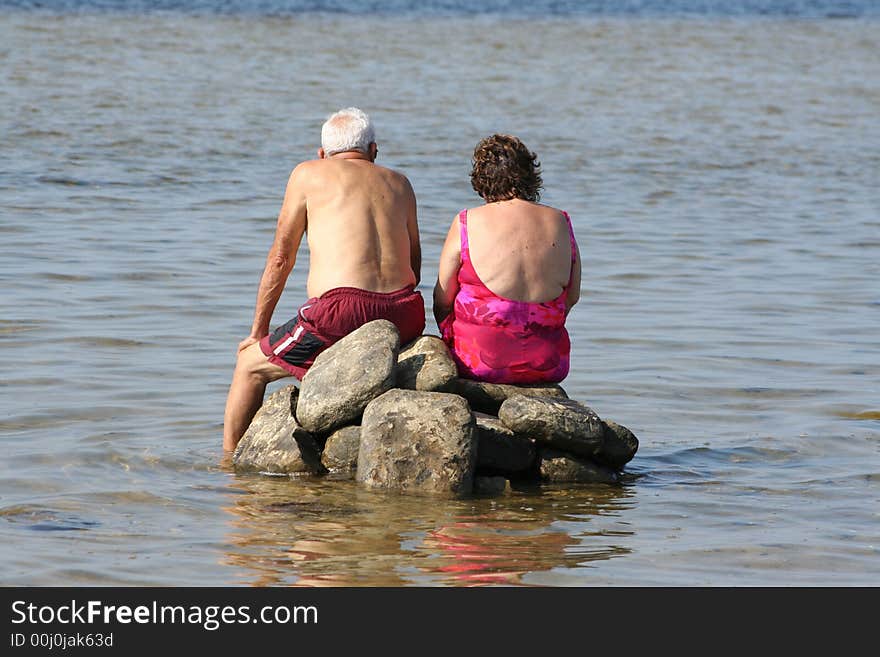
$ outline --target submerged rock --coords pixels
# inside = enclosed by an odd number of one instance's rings
[[[379,396],[368,405],[363,415],[360,446],[358,457],[357,480],[369,486],[404,491],[461,495],[471,493],[477,453],[477,439],[474,419],[465,400],[454,394],[393,389]]]
[[[370,401],[393,387],[395,382],[395,369],[399,347],[399,334],[395,325],[386,320],[375,320],[364,325],[342,339],[320,354],[303,378],[296,413],[297,420],[307,431],[320,434],[357,421]]]
[[[488,383],[459,378],[455,381],[454,392],[467,400],[473,410],[484,413],[497,416],[501,406],[505,400],[515,395],[536,396],[563,399],[567,400],[568,396],[562,387],[557,384],[519,385]]]
[[[457,376],[457,369],[446,344],[439,337],[427,335],[419,338],[402,349],[398,357],[396,372],[396,387],[413,390],[426,391],[451,392],[454,387]]]
[[[477,467],[479,471],[486,471],[496,473],[514,474],[528,470],[533,466],[536,456],[536,449],[534,441],[526,437],[518,435],[508,428],[497,418],[481,414],[475,414],[478,439],[478,446]]]
[[[303,441],[313,440],[311,436],[299,425],[290,409],[296,406],[298,391],[295,385],[289,385],[269,395],[255,416],[233,454],[233,465],[237,470],[282,473],[314,472],[314,468],[303,455],[297,436]]]
[[[574,400],[518,395],[506,399],[499,410],[499,418],[506,426],[517,434],[532,436],[540,443],[583,457],[594,458],[603,446],[606,428],[604,424],[592,409]]]
[[[328,437],[323,450],[322,463],[332,472],[352,472],[356,471],[361,431],[361,426],[347,426],[336,431]]]
[[[538,450],[538,468],[542,480],[551,483],[594,483],[613,484],[619,481],[619,474],[611,469],[598,464],[590,460],[576,457],[550,448],[543,448]]]
[[[509,486],[507,479],[501,476],[475,476],[474,481],[473,492],[479,494],[497,494],[505,492]]]
[[[615,469],[620,469],[633,458],[639,448],[639,442],[636,436],[626,427],[610,420],[604,420],[605,427],[605,435],[602,447],[596,455],[596,460]]]

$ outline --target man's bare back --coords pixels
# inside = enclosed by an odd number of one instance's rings
[[[309,297],[317,297],[334,288],[349,287],[378,292],[388,292],[419,283],[420,277],[421,255],[414,194],[408,179],[401,174],[373,163],[377,149],[374,143],[367,154],[356,151],[343,152],[326,157],[323,148],[318,151],[319,159],[300,163],[291,174],[278,220],[275,237],[260,285],[251,335],[246,340],[258,339],[267,333],[272,314],[294,263],[302,237],[306,234],[310,252],[310,266],[307,283]]]
[[[419,282],[420,256],[415,197],[410,183],[403,175],[362,158],[359,153],[343,153],[332,157],[301,163],[291,176],[292,186],[289,190],[295,197],[294,202],[306,206],[306,232],[310,255],[310,267],[307,285],[308,296],[316,297],[335,287],[352,287],[379,292],[390,292]]]

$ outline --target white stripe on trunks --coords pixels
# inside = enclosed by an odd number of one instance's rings
[[[303,326],[298,326],[294,333],[294,334],[286,339],[273,350],[274,355],[279,355],[283,350],[298,339],[303,330]]]

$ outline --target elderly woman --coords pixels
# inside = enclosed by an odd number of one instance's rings
[[[480,207],[462,210],[453,221],[441,253],[438,279],[434,290],[433,311],[444,340],[448,345],[462,377],[497,383],[528,384],[561,382],[569,372],[570,341],[564,324],[570,308],[579,300],[581,268],[579,252],[568,213],[538,203],[542,182],[537,158],[517,137],[496,134],[479,142],[474,152],[471,180],[474,189],[486,203]]]

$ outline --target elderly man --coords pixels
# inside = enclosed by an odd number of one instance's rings
[[[239,343],[237,361],[225,408],[223,447],[233,451],[260,407],[267,383],[292,375],[300,380],[320,352],[370,320],[387,319],[399,328],[402,344],[417,338],[425,328],[424,300],[415,287],[420,281],[421,256],[415,195],[406,176],[374,163],[378,151],[370,118],[358,108],[348,108],[331,115],[323,125],[318,159],[300,163],[290,175],[275,234],[259,286],[251,334]],[[309,298],[293,318],[269,334],[271,317],[291,271],[304,232],[311,257],[306,288]]]

